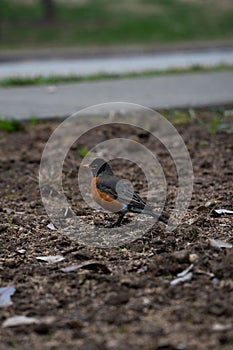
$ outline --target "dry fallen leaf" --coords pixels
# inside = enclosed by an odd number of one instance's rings
[[[213,211],[220,215],[223,214],[233,214],[233,211],[232,210],[222,209],[216,209]]]
[[[20,254],[23,254],[27,251],[24,249],[17,249],[16,252]]]
[[[210,246],[211,246],[215,248],[232,248],[233,246],[231,243],[229,243],[219,240],[211,239],[209,240]]]
[[[12,327],[22,325],[26,325],[38,323],[40,322],[35,318],[28,317],[24,316],[13,316],[15,317],[11,317],[5,320],[2,325],[3,328],[8,327]]]
[[[231,324],[227,324],[215,323],[212,327],[213,331],[219,332],[228,331],[226,330],[231,330],[233,327]]]
[[[189,273],[192,269],[194,265],[192,263],[188,268],[181,272],[177,274],[178,277],[182,277]]]
[[[70,266],[60,269],[64,272],[70,272],[75,271],[79,269],[96,270],[100,270],[104,273],[109,274],[111,273],[111,271],[105,264],[93,261],[89,261],[91,262],[86,262],[82,264]]]
[[[188,281],[192,279],[193,275],[193,274],[194,273],[190,272],[193,267],[193,264],[191,264],[188,268],[181,272],[177,274],[177,278],[170,282],[171,285],[175,285],[179,283]]]
[[[6,286],[8,287],[4,287],[0,288],[0,307],[3,307],[12,305],[13,303],[11,299],[11,296],[15,293],[16,289],[14,286]]]
[[[175,285],[179,283],[188,281],[192,279],[193,275],[193,273],[191,272],[182,277],[179,277],[173,280],[173,282],[172,280],[170,284],[173,285]]]
[[[65,259],[63,256],[57,255],[59,256],[46,256],[36,257],[37,260],[46,261],[46,262],[55,263],[62,261]]]
[[[53,223],[49,223],[47,226],[47,228],[49,228],[51,230],[56,230],[56,229]]]

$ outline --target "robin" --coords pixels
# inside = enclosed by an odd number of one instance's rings
[[[92,164],[84,165],[85,168],[90,168],[92,172],[93,176],[91,184],[91,188],[93,199],[102,207],[108,211],[117,213],[119,217],[115,225],[113,226],[120,226],[124,217],[127,212],[138,213],[142,213],[153,217],[167,225],[171,225],[165,217],[154,212],[151,206],[145,203],[139,195],[133,191],[129,185],[125,181],[114,175],[111,167],[105,160],[100,158],[97,158],[90,163]]]

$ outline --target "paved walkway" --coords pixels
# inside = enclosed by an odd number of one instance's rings
[[[167,53],[154,53],[123,56],[107,57],[94,57],[74,59],[50,59],[38,60],[12,61],[4,62],[0,63],[0,79],[11,77],[28,77],[58,75],[59,76],[76,75],[83,76],[105,73],[114,73],[119,74],[133,72],[140,72],[153,70],[186,69],[195,66],[208,67],[212,67],[223,64],[228,65],[233,65],[233,49],[228,48],[224,49],[207,49],[187,51],[178,51]]]
[[[165,76],[124,79],[61,85],[54,87],[50,87],[40,86],[36,87],[0,88],[0,115],[22,119],[27,119],[36,116],[41,118],[52,117],[62,117],[67,116],[83,108],[96,104],[114,101],[122,101],[140,104],[149,107],[157,109],[167,108],[190,107],[197,107],[209,105],[220,105],[233,103],[233,71],[217,72],[169,75]]]

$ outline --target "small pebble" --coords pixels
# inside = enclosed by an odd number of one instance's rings
[[[189,262],[192,263],[196,262],[198,259],[198,255],[193,253],[194,254],[190,254],[189,257]]]

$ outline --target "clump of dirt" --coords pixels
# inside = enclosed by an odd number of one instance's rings
[[[50,222],[41,201],[38,183],[38,170],[44,145],[59,122],[46,122],[36,125],[25,125],[24,130],[10,134],[0,132],[0,190],[1,194],[0,215],[0,287],[14,284],[17,290],[12,297],[13,305],[1,309],[0,322],[17,315],[37,318],[40,323],[12,327],[0,328],[2,349],[70,349],[101,350],[108,349],[127,350],[131,347],[135,349],[159,350],[164,349],[231,349],[233,342],[232,249],[211,247],[209,239],[233,243],[232,230],[232,217],[228,215],[216,215],[213,210],[219,208],[232,209],[232,194],[233,153],[232,134],[226,130],[217,129],[211,132],[207,125],[214,116],[208,110],[197,112],[199,118],[176,126],[189,149],[194,169],[194,192],[187,215],[173,232],[166,232],[163,224],[156,224],[148,232],[142,233],[141,237],[122,246],[109,248],[89,247],[72,240],[58,231],[47,227]],[[96,143],[116,134],[116,129],[100,129],[95,136],[86,134],[78,143],[74,144],[66,158],[64,166],[64,190],[75,213],[91,224],[101,227],[108,227],[115,219],[114,215],[100,212],[95,212],[85,204],[77,186],[77,173],[82,157],[78,151],[84,146],[89,149]],[[169,208],[173,207],[177,184],[176,171],[170,156],[162,145],[147,134],[120,127],[121,137],[129,137],[133,134],[142,144],[156,152],[168,180],[168,193],[165,214],[169,215]],[[144,174],[132,163],[126,165],[121,159],[111,162],[115,172],[133,183],[138,192],[143,193],[146,187]],[[66,259],[54,264],[36,260],[37,256],[61,255]],[[188,266],[192,275],[185,281],[175,284],[171,284]],[[74,271],[64,273],[62,269],[72,265],[82,265]],[[123,223],[127,224],[135,218],[130,214]],[[99,264],[85,264],[95,261]]]

